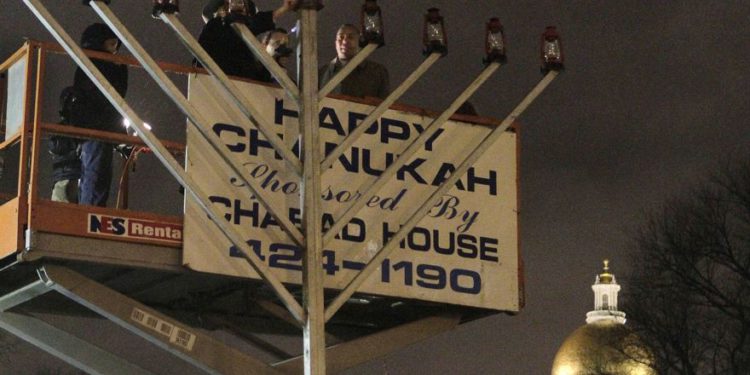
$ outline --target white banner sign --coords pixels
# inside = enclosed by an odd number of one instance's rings
[[[439,200],[399,246],[358,291],[366,293],[518,312],[520,291],[517,210],[517,138],[514,132],[505,132],[492,148]],[[332,241],[324,246],[323,265],[326,288],[341,289],[353,278],[423,202],[478,144],[492,128],[468,123],[449,121],[421,147],[419,152],[373,197],[364,197],[363,193],[433,119],[417,113],[389,110],[348,150],[327,170],[323,170],[322,185],[323,229],[329,228],[351,203],[359,199],[367,199],[367,203]],[[250,246],[282,282],[301,283],[303,249],[297,248],[264,207],[222,162],[206,141],[189,127],[187,171],[229,222],[240,231]],[[208,75],[191,76],[189,91],[190,102],[209,120],[211,131],[218,135],[247,179],[258,183],[270,205],[301,227],[300,194],[302,187],[300,181],[275,152],[265,138],[234,105],[225,104],[222,92]],[[251,278],[259,278],[191,197],[186,193],[184,241],[184,264],[194,270]],[[285,96],[281,89],[241,82],[234,82],[258,109],[291,150],[299,151],[297,105]],[[373,106],[327,98],[320,107],[321,149],[329,151],[365,119]]]

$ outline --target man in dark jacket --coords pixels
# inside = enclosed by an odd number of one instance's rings
[[[255,36],[271,30],[275,29],[275,20],[294,8],[297,0],[283,0],[282,6],[275,10],[258,12],[252,0],[212,0],[204,9],[204,20],[208,19],[199,37],[199,43],[215,61],[225,74],[256,80],[262,79],[264,70],[261,63],[256,59],[252,52],[231,27],[231,23],[239,19],[243,21]],[[214,19],[205,15],[219,14]],[[227,12],[220,12],[222,6],[226,7]]]
[[[87,205],[106,206],[112,178],[113,145],[104,141],[89,139],[82,142],[81,147],[81,174],[79,203]],[[92,129],[113,132],[119,132],[123,130],[121,117],[115,107],[111,105],[104,95],[79,67],[75,73],[73,87],[83,99],[70,120],[74,125]],[[83,48],[116,54],[121,43],[116,36],[105,24],[96,23],[87,27],[81,36],[81,44]],[[106,61],[93,59],[93,63],[120,95],[124,97],[127,91],[128,73],[126,66]]]
[[[390,93],[388,70],[382,65],[366,59],[359,65],[334,89],[332,93],[358,97],[375,97],[385,99]],[[336,57],[331,61],[320,68],[319,73],[319,84],[321,88],[337,74],[360,50],[359,46],[360,34],[359,29],[353,24],[344,24],[339,27],[335,38]]]

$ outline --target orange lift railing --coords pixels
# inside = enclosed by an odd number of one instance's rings
[[[5,259],[21,252],[24,247],[26,230],[87,237],[97,236],[82,229],[90,214],[116,216],[128,209],[129,172],[135,159],[148,149],[140,138],[127,135],[83,128],[72,125],[61,125],[43,118],[44,108],[51,106],[43,102],[49,54],[66,54],[58,44],[30,40],[0,65],[0,157],[2,161],[0,178],[0,259]],[[115,177],[119,186],[113,208],[82,206],[71,203],[53,202],[43,191],[51,191],[51,186],[43,186],[41,175],[49,171],[41,161],[43,153],[47,152],[47,145],[43,140],[52,135],[61,135],[81,139],[97,139],[113,143],[133,146],[133,151],[123,164],[122,173]],[[183,218],[140,211],[128,211],[127,216],[133,219],[158,222],[181,227]],[[86,51],[87,56],[140,68],[138,62],[132,58],[93,51]],[[168,63],[158,63],[164,70],[172,73],[187,74],[199,70]],[[164,145],[175,155],[184,155],[185,147],[182,143],[165,141]],[[119,240],[146,243],[153,242],[147,239],[120,238]],[[177,247],[182,246],[178,240],[166,245]]]

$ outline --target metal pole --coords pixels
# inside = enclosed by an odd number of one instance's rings
[[[434,202],[455,185],[459,178],[461,178],[498,139],[508,128],[518,116],[520,116],[551,82],[557,75],[558,71],[550,71],[497,127],[490,132],[470,154],[441,186],[431,194],[399,230],[371,260],[361,272],[357,274],[326,309],[326,320],[331,318],[373,271],[380,267],[383,260],[397,248],[398,244],[419,222],[429,211],[433,206]]]
[[[239,249],[242,256],[259,275],[269,284],[280,299],[299,322],[304,322],[305,314],[301,306],[278,279],[258,257],[234,227],[227,224],[222,213],[218,212],[207,198],[207,194],[198,188],[196,184],[164,146],[145,126],[141,118],[136,114],[83,52],[42,4],[37,0],[23,0],[26,4],[57,40],[71,57],[99,89],[124,117],[128,119],[137,130],[141,138],[165,167],[187,191],[194,196],[195,200],[228,239]]]
[[[378,45],[374,43],[370,43],[356,55],[335,75],[321,88],[318,94],[319,98],[323,98],[336,88],[358,65],[377,49]]]
[[[402,84],[387,97],[362,121],[358,127],[347,136],[345,140],[336,147],[325,159],[322,164],[322,170],[327,171],[344,151],[351,147],[362,134],[366,131],[370,124],[380,117],[397,100],[435,63],[442,55],[438,53],[433,53],[426,59],[423,62]]]
[[[298,245],[302,245],[304,240],[300,231],[287,216],[271,205],[265,196],[267,195],[256,180],[250,178],[237,167],[237,163],[232,161],[232,157],[227,148],[210,128],[207,121],[185,97],[164,72],[113,13],[106,4],[100,1],[92,1],[91,6],[95,11],[116,34],[123,43],[133,54],[144,68],[189,119],[189,123],[203,136],[240,181],[248,187],[251,193],[257,197],[262,206],[268,210],[292,240]]]
[[[166,23],[173,29],[179,38],[203,66],[217,81],[224,91],[235,103],[245,116],[252,120],[256,126],[260,131],[273,146],[276,152],[283,156],[283,159],[290,165],[297,176],[301,176],[301,163],[295,154],[290,150],[273,130],[267,120],[263,117],[258,109],[243,93],[239,91],[235,85],[201,46],[179,20],[174,14],[162,13],[160,17]]]
[[[325,245],[335,237],[340,231],[368,201],[372,195],[378,192],[400,168],[416,154],[423,145],[455,112],[501,65],[498,63],[492,63],[480,73],[480,74],[454,101],[440,116],[428,125],[425,128],[418,138],[414,140],[398,158],[389,166],[385,170],[363,194],[361,198],[353,202],[343,214],[337,217],[335,224],[323,235],[323,244]]]
[[[323,290],[324,278],[322,266],[321,178],[320,159],[318,83],[317,34],[317,9],[304,7],[300,9],[301,17],[301,110],[300,117],[303,151],[303,223],[306,241],[306,245],[303,257],[303,307],[306,314],[303,331],[304,351],[304,367],[306,375],[322,375],[326,373],[325,354],[325,326]]]

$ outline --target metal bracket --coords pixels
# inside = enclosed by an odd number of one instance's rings
[[[27,251],[31,250],[36,246],[34,233],[35,231],[31,229],[26,229],[24,233],[25,235],[25,246],[24,250]]]

